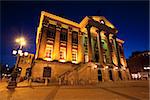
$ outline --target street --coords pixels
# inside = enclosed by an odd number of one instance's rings
[[[126,81],[124,82],[103,82],[97,85],[91,86],[93,85],[83,86],[39,86],[23,87],[19,87],[14,90],[9,90],[5,89],[1,91],[0,100],[149,100],[149,82],[147,81]]]

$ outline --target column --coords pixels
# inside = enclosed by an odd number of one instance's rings
[[[71,31],[68,31],[68,35],[66,36],[68,36],[67,41],[67,61],[71,62],[72,60],[72,35]]]
[[[42,60],[45,56],[45,52],[47,41],[47,30],[49,30],[45,27],[42,27],[42,33],[40,38],[39,49],[38,54],[39,52],[38,58],[42,58]]]
[[[120,60],[119,51],[118,44],[116,38],[116,36],[115,33],[113,37],[114,41],[115,50],[117,57],[118,66],[120,69],[121,65]]]
[[[84,58],[83,47],[83,41],[82,43],[83,39],[82,41],[82,36],[81,32],[79,32],[78,39],[78,52],[77,50],[78,54],[77,59],[78,63],[83,62],[84,62]]]
[[[98,44],[99,56],[99,61],[100,65],[103,65],[104,64],[103,59],[103,50],[101,40],[101,35],[100,34],[101,30],[97,30],[98,35],[98,39],[96,40],[98,40]]]
[[[112,56],[111,51],[111,47],[109,39],[109,33],[106,33],[106,36],[108,45],[106,46],[108,46],[109,58],[109,63],[112,64]]]
[[[90,63],[92,60],[92,50],[91,39],[91,35],[90,30],[92,26],[91,25],[87,25],[86,28],[87,28],[88,40],[88,58]]]
[[[123,55],[124,66],[127,67],[126,59],[124,53],[123,47],[121,43],[121,49],[123,53],[122,57]]]
[[[60,33],[61,29],[60,28],[56,28],[56,34],[54,44],[54,52],[53,53],[54,57],[53,55],[54,58],[52,59],[57,60],[59,60],[60,56]]]

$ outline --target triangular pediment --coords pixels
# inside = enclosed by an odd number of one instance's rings
[[[87,15],[80,23],[79,25],[81,29],[82,28],[86,27],[87,23],[88,25],[88,21],[90,18],[91,18],[100,23],[102,22],[100,21],[103,21],[105,25],[106,25],[112,28],[113,29],[116,27],[111,23],[103,16],[92,16],[89,18]]]

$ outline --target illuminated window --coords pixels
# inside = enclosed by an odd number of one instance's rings
[[[72,52],[72,61],[73,63],[77,61],[77,50],[73,49]]]
[[[88,62],[88,54],[85,54],[85,62]]]
[[[55,26],[50,24],[49,27],[49,29],[47,31],[47,37],[49,38],[53,38],[54,39],[55,38],[56,28]]]
[[[86,53],[88,52],[88,48],[87,37],[85,37],[84,40],[84,49]]]
[[[45,56],[46,60],[51,60],[52,58],[53,46],[51,45],[46,45],[46,51]]]
[[[66,56],[66,48],[64,47],[60,47],[60,60],[61,62],[65,62]]]
[[[61,30],[60,39],[62,41],[67,41],[67,33],[68,33],[67,29],[62,28]]]
[[[72,34],[72,43],[78,44],[78,32],[73,31]]]

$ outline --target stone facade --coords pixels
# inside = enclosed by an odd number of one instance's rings
[[[46,73],[50,72],[46,78],[50,79],[50,81],[55,81],[59,82],[60,81],[69,84],[77,84],[96,83],[100,81],[109,81],[126,80],[130,79],[130,76],[123,50],[123,46],[124,41],[117,38],[117,34],[118,30],[103,16],[88,16],[83,19],[80,24],[58,16],[42,11],[40,19],[39,26],[37,30],[36,45],[36,51],[34,63],[32,67],[32,75],[31,75],[33,79],[38,78],[45,78]]]

